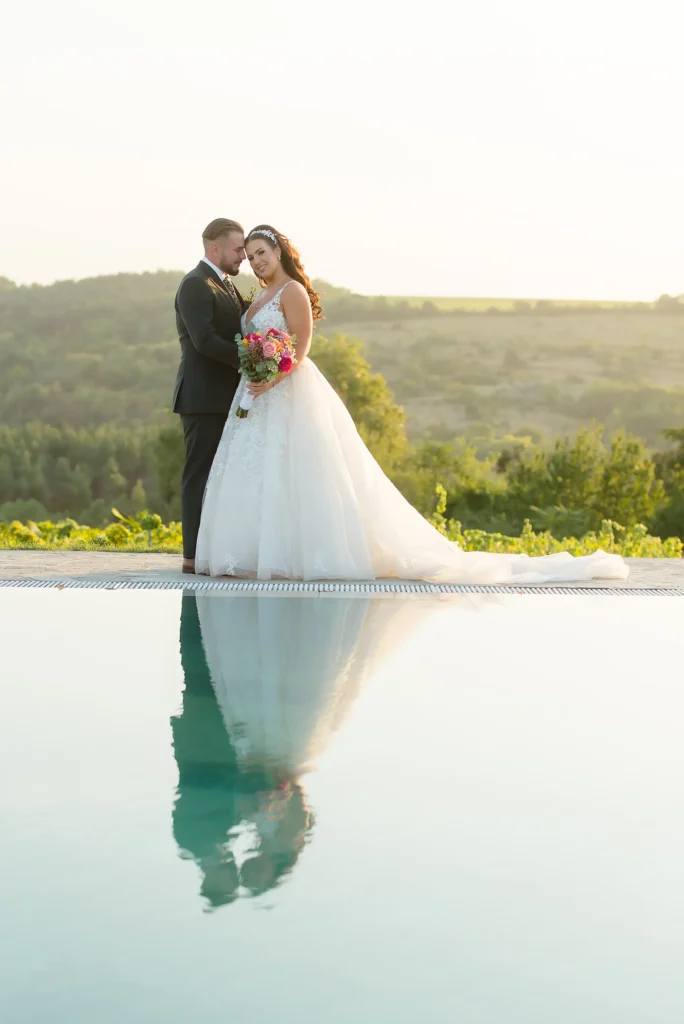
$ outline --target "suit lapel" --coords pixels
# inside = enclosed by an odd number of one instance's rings
[[[219,280],[215,270],[202,260],[199,260],[198,269],[203,273],[205,277],[219,289],[221,293],[227,296],[240,315],[244,312],[242,305],[242,300],[237,289],[233,292],[224,279]]]
[[[210,281],[218,285],[223,286],[223,280],[218,275],[216,271],[203,260],[199,260],[197,269]]]

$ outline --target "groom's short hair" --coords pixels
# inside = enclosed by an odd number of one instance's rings
[[[219,238],[232,232],[238,232],[244,234],[244,229],[239,223],[233,220],[224,218],[216,218],[210,222],[204,230],[202,236],[205,241],[214,241]]]

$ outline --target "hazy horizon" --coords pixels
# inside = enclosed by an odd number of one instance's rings
[[[659,298],[662,292],[646,298],[630,300],[613,296],[597,296],[593,297],[564,295],[488,295],[439,294],[435,292],[418,294],[414,292],[362,292],[355,289],[348,289],[355,294],[367,297],[444,299],[484,300],[489,299],[500,301],[528,301],[533,302],[538,300],[562,302],[613,302],[617,303],[635,301],[653,302]],[[86,275],[82,277],[60,278],[50,281],[19,281],[12,279],[19,287],[31,287],[36,286],[45,287],[68,282],[76,283],[97,278],[116,276],[120,274],[171,273],[182,275],[191,267],[183,268],[160,267],[152,269],[114,271],[104,274]],[[322,278],[314,278],[336,288],[349,288],[344,282],[328,281]],[[241,276],[253,276],[249,271],[240,270]],[[674,295],[680,296],[683,292],[678,292]]]
[[[513,8],[501,0],[481,5],[431,3],[407,16],[387,3],[351,0],[339,14],[310,0],[265,1],[257,8],[191,10],[177,0],[123,0],[113,8],[94,8],[83,0],[67,0],[58,8],[40,1],[5,14],[6,55],[0,73],[5,112],[4,197],[0,228],[0,273],[21,284],[191,267],[200,255],[200,230],[215,216],[233,216],[246,226],[268,220],[293,238],[311,275],[363,294],[525,298],[647,300],[684,291],[684,211],[680,196],[684,164],[678,130],[684,73],[678,47],[684,15],[675,0],[657,0],[644,11],[620,9],[610,0],[581,0],[567,11],[536,0],[523,0]]]

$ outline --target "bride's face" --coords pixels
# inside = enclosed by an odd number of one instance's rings
[[[278,250],[269,245],[267,241],[261,238],[257,238],[248,242],[246,248],[246,254],[251,267],[256,276],[263,280],[268,279],[274,275],[278,267]]]

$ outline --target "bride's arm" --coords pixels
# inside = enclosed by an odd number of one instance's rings
[[[298,366],[306,358],[311,346],[313,330],[313,322],[311,304],[307,291],[301,283],[294,282],[284,290],[281,299],[281,308],[286,320],[290,334],[296,336],[295,353]]]
[[[310,300],[306,289],[298,282],[294,281],[284,289],[281,298],[281,310],[287,323],[289,333],[296,337],[295,346],[295,355],[297,362],[291,372],[296,372],[309,352],[311,345],[313,330],[313,320]],[[262,384],[249,384],[248,389],[253,396],[261,395],[274,386],[288,374],[279,374],[274,381]]]

